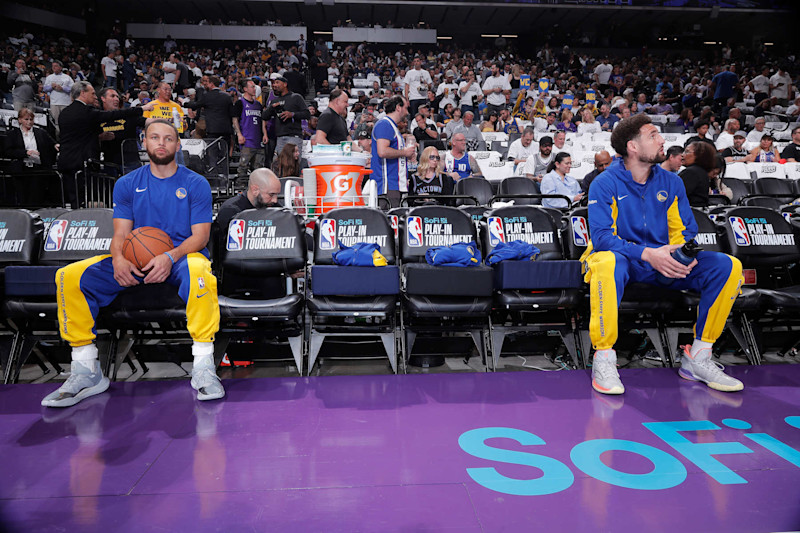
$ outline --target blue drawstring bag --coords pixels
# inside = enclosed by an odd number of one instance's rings
[[[376,243],[357,243],[350,247],[345,246],[339,242],[339,251],[332,253],[332,259],[335,264],[341,266],[387,266],[387,261],[384,256],[380,253],[380,246]]]
[[[538,248],[533,245],[520,240],[517,240],[506,243],[502,242],[498,243],[492,252],[490,252],[486,258],[486,264],[490,266],[505,260],[513,260],[520,261],[535,260],[540,252]]]
[[[479,249],[474,241],[467,243],[457,243],[447,247],[437,247],[429,248],[426,252],[426,260],[428,264],[435,266],[454,266],[461,267],[480,266],[482,257]]]

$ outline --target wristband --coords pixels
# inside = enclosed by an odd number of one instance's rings
[[[170,260],[173,266],[175,263],[175,261],[169,252],[164,252],[164,255],[168,255],[167,256]]]

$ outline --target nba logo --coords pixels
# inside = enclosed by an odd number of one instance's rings
[[[230,222],[228,234],[227,247],[227,251],[239,251],[243,250],[243,244],[245,229],[245,220],[235,219]]]
[[[746,228],[744,221],[741,217],[729,217],[729,223],[733,231],[736,244],[740,246],[750,246],[751,240]]]
[[[787,222],[791,224],[791,213],[789,212],[783,212],[782,214],[784,218]]]
[[[61,249],[63,241],[68,224],[68,220],[55,220],[51,225],[49,229],[44,247],[44,251],[57,251]]]
[[[417,216],[411,216],[407,218],[407,239],[409,247],[422,247],[423,245],[422,224],[421,217]]]
[[[505,243],[505,235],[504,230],[503,223],[500,217],[489,217],[488,220],[489,237],[489,241],[491,246],[495,246],[500,243]]]
[[[327,250],[331,250],[335,249],[337,245],[336,228],[336,221],[333,219],[323,219],[320,229],[320,249]]]
[[[589,237],[586,219],[581,216],[572,216],[571,219],[573,241],[576,246],[583,247],[588,246]]]
[[[391,226],[394,232],[395,238],[399,237],[398,236],[398,230],[399,220],[397,215],[389,215]]]

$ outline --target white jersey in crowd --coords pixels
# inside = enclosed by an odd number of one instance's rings
[[[601,63],[595,67],[594,72],[598,77],[598,83],[602,85],[608,84],[609,79],[613,69],[612,65],[608,64]]]
[[[526,147],[522,145],[522,138],[514,140],[509,147],[508,154],[508,160],[526,159],[525,160],[539,152],[538,146],[533,141]]]
[[[465,92],[462,92],[467,85],[468,82],[464,81],[459,84],[459,89],[460,105],[473,106],[477,104],[482,93],[480,86],[477,81],[473,82]]]
[[[771,97],[775,97],[779,99],[788,99],[789,90],[792,84],[792,79],[786,72],[781,76],[779,72],[773,75],[770,79],[771,85],[775,86],[781,84],[783,84],[773,89],[770,95]]]
[[[175,78],[176,72],[166,72],[165,70],[163,81],[171,84],[175,84]],[[174,63],[168,61],[164,61],[162,66],[162,70],[165,68],[177,69],[177,65]]]
[[[499,86],[504,91],[511,91],[511,86],[506,77],[499,73],[498,76],[489,76],[484,83],[482,87],[483,91],[492,90]],[[487,104],[497,106],[506,105],[506,96],[501,92],[497,93],[492,91],[486,98]]]
[[[425,99],[427,96],[427,91],[433,84],[432,79],[427,70],[421,69],[411,69],[406,74],[403,81],[404,85],[408,85],[408,100],[416,100]]]
[[[763,75],[755,76],[751,81],[753,88],[754,92],[759,93],[769,94],[769,87],[770,81],[768,77]]]
[[[60,74],[51,74],[46,77],[44,81],[44,87],[51,86],[57,84],[62,87],[62,91],[54,90],[49,92],[51,106],[67,106],[71,104],[72,100],[70,96],[70,90],[74,83],[71,77],[63,72]]]
[[[100,60],[105,72],[106,77],[116,77],[116,72],[117,64],[115,60],[107,56]]]
[[[455,106],[456,104],[456,96],[459,86],[454,82],[449,83],[443,82],[439,84],[436,92],[436,96],[444,94],[443,98],[441,99],[439,104],[439,108],[442,109],[449,103]]]

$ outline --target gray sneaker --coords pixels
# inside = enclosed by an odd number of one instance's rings
[[[742,390],[744,386],[742,382],[724,373],[724,366],[712,360],[711,349],[701,350],[693,359],[690,354],[690,345],[684,346],[684,353],[681,359],[681,367],[678,374],[683,378],[692,381],[700,381],[705,383],[711,388],[719,391],[728,392],[733,392]]]
[[[592,372],[592,387],[598,392],[603,394],[614,395],[623,394],[625,390],[618,373],[616,362],[616,353],[612,351],[613,357],[599,357],[595,356],[593,359]]]
[[[71,374],[64,384],[58,389],[44,398],[41,403],[42,406],[51,407],[67,407],[75,405],[84,399],[101,393],[107,390],[110,384],[109,379],[102,374],[99,361],[94,360],[91,369],[76,360],[71,363]]]
[[[210,363],[197,365],[193,367],[192,372],[191,386],[198,391],[197,400],[212,400],[224,397],[225,391],[221,382],[216,374],[215,368],[212,361]]]

